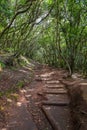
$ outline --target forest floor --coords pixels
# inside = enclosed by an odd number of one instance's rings
[[[87,79],[84,79],[79,75],[75,73],[72,77],[68,77],[68,73],[67,71],[62,69],[58,69],[46,66],[47,65],[33,64],[36,66],[30,68],[29,66],[23,67],[18,67],[17,69],[13,68],[9,69],[8,67],[0,72],[0,130],[52,130],[87,130]]]

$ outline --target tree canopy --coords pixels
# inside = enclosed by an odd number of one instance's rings
[[[86,75],[87,73],[87,66],[86,68],[87,60],[87,0],[14,0],[1,0],[0,3],[0,51],[6,53],[12,53],[18,55],[24,55],[34,60],[51,65],[57,67],[62,67],[68,69],[72,74],[74,70],[80,71]]]

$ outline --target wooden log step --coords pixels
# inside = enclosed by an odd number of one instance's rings
[[[44,106],[46,105],[42,106],[42,109],[46,116],[48,120],[53,128],[53,130],[70,130],[71,129],[70,116],[70,112],[68,107],[66,106],[46,106],[48,105]]]
[[[42,102],[43,104],[52,105],[68,105],[69,104],[69,100],[68,96],[64,94],[65,95],[61,94],[63,95],[59,94],[59,95],[54,94],[56,95],[52,94],[46,94],[46,98],[47,100]]]
[[[53,80],[51,81],[47,81],[47,84],[57,84],[61,81],[57,80]]]
[[[44,91],[44,93],[51,94],[67,94],[67,91],[64,89],[48,89]]]

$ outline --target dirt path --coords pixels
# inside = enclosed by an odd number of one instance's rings
[[[86,115],[86,103],[83,99],[84,96],[82,95],[81,86],[83,87],[82,81],[83,83],[85,82],[80,79],[66,78],[68,74],[67,71],[63,70],[54,69],[46,66],[42,66],[38,65],[34,71],[34,76],[32,82],[30,83],[27,82],[23,87],[24,88],[20,88],[18,93],[14,93],[9,96],[6,100],[7,109],[5,111],[7,114],[6,122],[7,126],[2,125],[4,129],[0,129],[3,130],[51,130],[87,130],[86,124],[87,118],[85,117]],[[28,81],[30,78],[28,68],[27,70],[22,68],[20,71],[23,74],[16,72],[15,75],[17,74],[17,77],[22,80],[22,79],[25,80],[24,79]],[[9,72],[9,74],[12,73],[14,78],[14,72]],[[10,77],[10,81],[13,81],[13,78],[11,79]],[[11,98],[14,96],[15,100]],[[22,76],[22,78],[23,79],[19,78]],[[85,95],[87,94],[84,91]],[[27,75],[27,79],[25,78]]]
[[[38,130],[66,130],[71,129],[70,118],[69,102],[68,93],[67,95],[67,90],[64,86],[64,85],[60,83],[59,79],[60,79],[67,76],[67,72],[63,70],[59,70],[53,69],[49,67],[42,67],[40,68],[35,70],[35,76],[33,81],[28,87],[27,85],[25,89],[23,89],[23,91],[27,101],[27,108],[31,114],[34,122],[35,122],[36,126],[37,126]],[[67,121],[66,119],[67,116]]]
[[[46,130],[44,129],[51,130],[83,130],[81,129],[85,130],[87,129],[87,125],[86,124],[87,118],[85,118],[86,114],[86,110],[87,106],[85,101],[83,97],[84,97],[84,95],[82,89],[82,87],[84,91],[83,85],[81,85],[82,81],[83,83],[85,82],[81,77],[77,76],[77,78],[67,78],[68,74],[67,71],[63,70],[59,70],[48,67],[40,67],[35,70],[35,76],[34,80],[28,88],[27,93],[25,93],[25,98],[26,96],[27,101],[29,101],[28,106],[29,112],[31,112],[33,119],[37,126],[38,130]],[[81,111],[85,111],[83,115],[82,115]]]

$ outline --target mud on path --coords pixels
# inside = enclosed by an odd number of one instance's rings
[[[8,93],[7,96],[3,96],[0,100],[1,105],[0,128],[8,128],[5,130],[20,130],[24,130],[24,126],[25,126],[25,130],[29,130],[29,126],[31,123],[30,129],[33,130],[37,129],[38,130],[87,130],[87,110],[86,101],[84,98],[84,94],[82,93],[84,89],[84,85],[82,83],[87,82],[78,77],[76,78],[68,78],[68,72],[64,70],[60,69],[56,69],[47,66],[37,65],[33,72],[34,76],[33,77],[31,71],[26,68],[22,68],[17,71],[11,71],[5,70],[10,73],[3,72],[2,77],[2,81],[0,85],[4,90],[3,91],[7,89],[6,85],[10,89],[12,85],[16,90],[16,86],[17,88],[19,83],[19,90],[13,93],[11,93],[10,97]],[[4,79],[7,75],[8,80],[4,80]],[[22,127],[20,127],[20,123],[17,122],[22,122]],[[27,121],[22,119],[23,118],[27,118]],[[19,113],[19,117],[17,118],[18,113]],[[18,82],[20,81],[24,81],[25,82]],[[4,84],[4,89],[3,87],[2,83],[3,84]],[[30,83],[31,79],[33,81]],[[21,83],[22,87],[20,87]],[[28,120],[28,116],[30,117]],[[4,111],[5,113],[2,112]],[[6,121],[6,126],[5,124]]]

